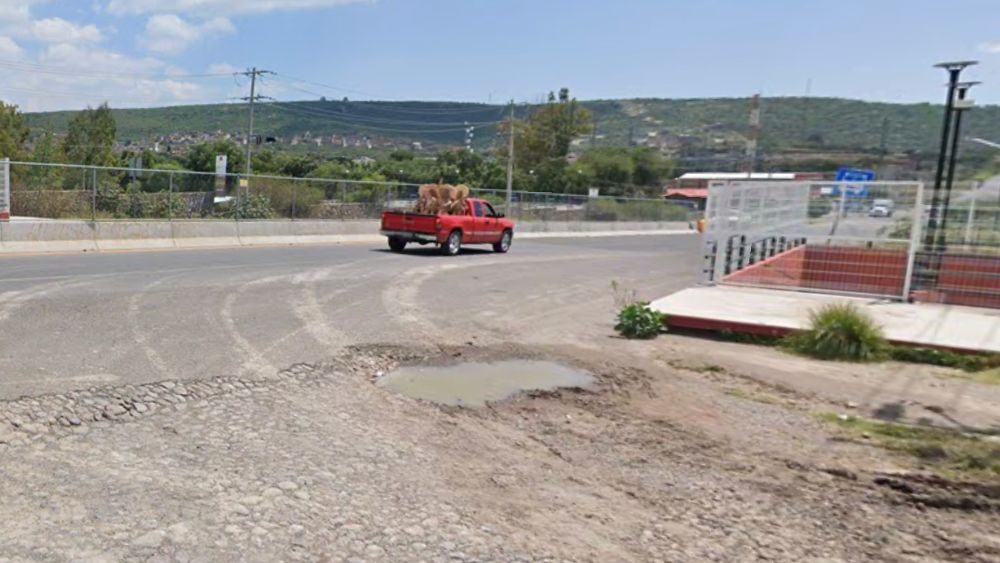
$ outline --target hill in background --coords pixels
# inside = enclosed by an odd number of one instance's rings
[[[337,136],[374,139],[377,146],[418,142],[431,149],[465,144],[467,123],[475,127],[473,145],[483,148],[496,142],[497,127],[493,124],[505,118],[507,106],[446,102],[368,102],[323,100],[258,105],[256,133],[281,139],[285,145],[296,139]],[[939,141],[942,107],[930,104],[895,104],[831,98],[789,98],[762,99],[761,151],[776,152],[794,149],[876,151],[883,147],[890,152],[935,152]],[[641,99],[585,101],[580,103],[594,114],[595,134],[580,143],[607,146],[638,144],[661,147],[668,152],[738,151],[747,128],[749,100],[745,98],[723,99]],[[246,128],[247,108],[241,104],[114,110],[120,142],[143,143],[173,135],[213,135],[221,131],[238,137]],[[1000,105],[973,109],[965,121],[968,135],[1000,139]],[[63,134],[74,112],[27,113],[29,127]],[[518,106],[517,112],[520,117],[531,111],[531,106]]]

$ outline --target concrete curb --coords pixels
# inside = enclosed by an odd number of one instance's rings
[[[241,222],[209,221],[124,221],[118,222],[52,221],[0,223],[0,254],[90,252],[136,250],[217,248],[255,246],[333,244],[348,243],[379,243],[385,238],[378,234],[379,222],[372,220],[348,221],[251,221]],[[682,223],[629,222],[624,223],[524,223],[517,226],[516,238],[530,239],[575,237],[580,238],[626,236],[680,235],[696,233]]]

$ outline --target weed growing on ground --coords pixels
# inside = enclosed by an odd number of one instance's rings
[[[651,309],[647,303],[638,302],[624,307],[619,312],[615,329],[621,335],[630,339],[650,339],[665,331],[665,315]]]
[[[837,427],[853,439],[867,438],[870,442],[890,451],[905,455],[923,467],[934,470],[948,477],[1000,480],[1000,443],[990,441],[982,437],[971,435],[948,429],[913,426],[854,418],[844,418],[834,414],[820,414],[819,419]]]
[[[889,354],[892,359],[902,362],[919,363],[959,369],[968,372],[984,372],[991,369],[1000,367],[1000,354],[981,355],[961,354],[948,351],[925,348],[899,347],[891,347]]]
[[[810,329],[788,336],[783,342],[786,347],[798,353],[817,359],[860,362],[870,362],[882,360],[888,355],[889,347],[881,330],[872,319],[852,304],[831,304],[811,313]]]
[[[638,302],[636,290],[628,288],[621,284],[616,280],[611,281],[611,290],[615,305],[618,310],[623,309]]]

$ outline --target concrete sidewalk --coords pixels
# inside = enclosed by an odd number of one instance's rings
[[[710,330],[727,330],[754,334],[781,335],[808,326],[810,312],[832,303],[853,303],[866,312],[882,327],[888,339],[894,343],[943,348],[964,351],[980,351],[1000,353],[1000,310],[933,304],[915,304],[835,295],[724,286],[688,288],[652,303],[652,308],[668,315],[668,323],[671,327]]]

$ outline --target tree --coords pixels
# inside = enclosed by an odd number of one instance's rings
[[[673,163],[662,156],[659,152],[649,148],[609,148],[592,149],[584,153],[578,161],[578,167],[583,170],[583,175],[588,177],[604,194],[622,196],[658,196],[662,185],[673,176],[674,168]]]
[[[17,106],[13,105],[8,105],[0,101],[0,158],[20,159],[24,154],[29,131],[22,115]]]
[[[113,151],[117,131],[115,119],[107,102],[95,109],[89,108],[78,113],[70,122],[67,135],[64,142],[64,151],[67,159],[70,163],[94,166],[113,166],[117,164]]]
[[[571,97],[568,89],[562,88],[557,98],[556,93],[550,93],[549,102],[533,111],[527,120],[501,124],[501,131],[508,135],[512,126],[516,135],[515,149],[515,162],[517,167],[540,171],[544,170],[545,184],[565,186],[569,183],[565,178],[559,180],[554,176],[566,172],[565,160],[569,152],[573,140],[590,132],[592,120],[590,112],[579,106],[578,102]],[[495,151],[499,158],[507,159],[507,148],[505,143]],[[551,161],[562,160],[562,165]]]
[[[243,169],[244,151],[232,141],[221,140],[210,143],[204,143],[193,146],[185,159],[185,165],[189,170],[203,172],[215,172],[216,156],[227,155],[227,173],[237,173]]]
[[[64,169],[55,167],[40,166],[31,168],[28,173],[27,184],[30,189],[61,189],[64,177]],[[55,140],[51,133],[45,132],[35,143],[31,158],[32,162],[41,163],[63,163],[63,156],[61,148]]]

